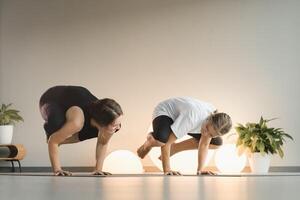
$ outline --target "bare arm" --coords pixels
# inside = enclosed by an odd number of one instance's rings
[[[80,131],[83,126],[84,121],[84,117],[83,112],[79,107],[75,106],[74,106],[70,108],[69,108],[66,113],[66,122],[61,129],[60,129],[51,135],[48,141],[48,148],[50,160],[54,173],[60,170],[61,170],[61,163],[60,165],[58,146],[62,143],[68,138],[72,136],[74,134]]]
[[[200,139],[199,145],[198,148],[198,165],[197,172],[199,173],[203,172],[204,166],[206,159],[208,151],[209,146],[211,139],[211,137],[204,135],[202,135]]]
[[[79,133],[76,133],[74,134],[70,137],[66,139],[66,140],[59,144],[59,146],[63,144],[71,144],[80,142],[79,137]]]
[[[163,170],[166,175],[180,175],[180,173],[178,172],[174,172],[171,170],[170,163],[170,148],[172,144],[173,143],[175,142],[177,138],[176,137],[174,134],[175,133],[171,133],[166,144],[165,145],[161,147],[161,156],[162,160]]]
[[[101,133],[101,128],[98,135],[98,137],[96,149],[96,165],[94,174],[98,175],[102,175],[101,173],[96,173],[98,172],[102,172],[103,165],[105,156],[107,151],[108,143],[112,135],[113,134],[104,131],[103,130],[101,134],[100,131]],[[106,175],[105,172],[103,175]],[[109,174],[108,172],[107,174]]]

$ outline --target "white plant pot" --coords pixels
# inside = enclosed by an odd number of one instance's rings
[[[269,154],[265,154],[263,157],[260,153],[251,153],[249,156],[249,162],[251,170],[252,173],[257,174],[264,174],[268,173],[270,165],[270,162],[271,158]]]
[[[13,131],[13,125],[1,125],[0,128],[0,144],[10,144],[12,143]]]

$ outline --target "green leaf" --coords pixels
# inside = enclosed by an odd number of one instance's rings
[[[261,152],[265,152],[265,146],[262,142],[260,143],[259,144],[259,151]]]
[[[292,140],[294,140],[293,137],[288,134],[284,133],[283,135],[287,137]]]
[[[277,119],[279,118],[274,118],[266,120],[266,122],[269,122]]]
[[[279,147],[278,150],[279,155],[282,159],[284,155],[284,154],[282,149]]]
[[[262,116],[261,116],[259,124],[260,127],[263,125],[264,121]]]

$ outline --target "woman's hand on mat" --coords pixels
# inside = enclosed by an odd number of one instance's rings
[[[96,170],[92,172],[92,175],[101,176],[105,176],[112,175],[112,174],[108,172],[104,172],[99,170]]]
[[[166,175],[170,175],[173,176],[171,175],[180,176],[181,174],[181,173],[177,171],[170,171],[163,173]]]
[[[54,175],[57,176],[72,176],[72,173],[68,171],[60,170],[58,170],[54,172]]]
[[[217,175],[217,173],[210,171],[199,171],[198,170],[197,175]]]

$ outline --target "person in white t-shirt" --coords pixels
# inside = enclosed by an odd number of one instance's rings
[[[146,140],[142,146],[138,148],[137,153],[140,158],[144,158],[151,149],[156,146],[161,146],[161,155],[160,159],[162,160],[163,170],[165,175],[181,175],[180,172],[174,171],[171,168],[169,158],[176,153],[181,151],[193,149],[198,149],[198,165],[197,174],[208,174],[212,175],[216,173],[204,170],[204,164],[207,154],[209,148],[215,149],[222,145],[222,140],[221,136],[229,132],[232,126],[232,122],[230,116],[225,113],[218,113],[213,105],[190,97],[177,97],[175,98],[171,98],[161,102],[155,107],[152,118],[153,132],[149,133]],[[193,137],[180,143],[173,143],[178,139],[186,135],[189,135]]]

